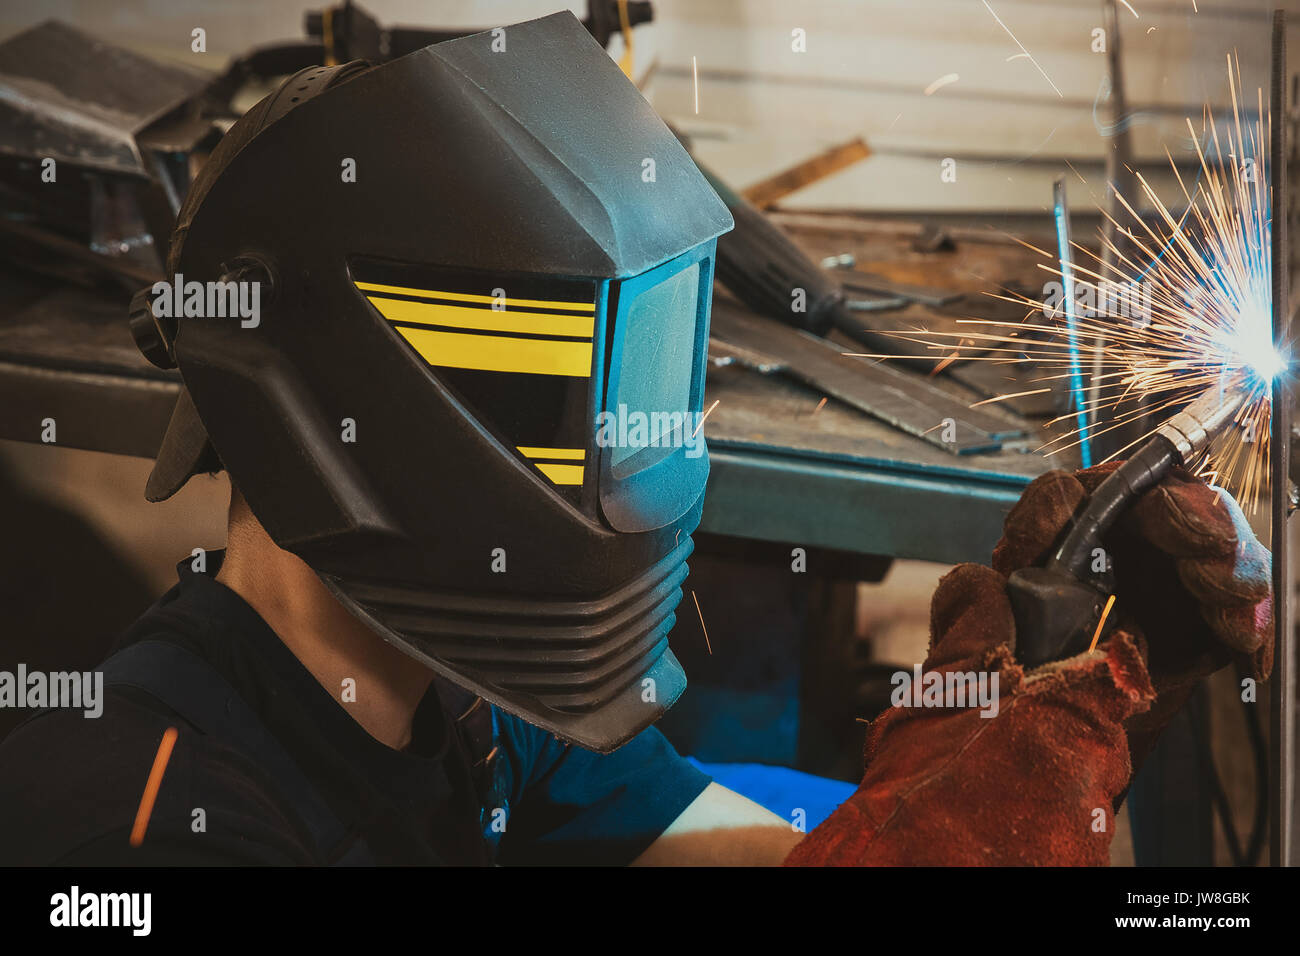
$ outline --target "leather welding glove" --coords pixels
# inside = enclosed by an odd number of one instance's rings
[[[928,671],[997,671],[1001,704],[997,717],[983,717],[977,708],[891,709],[873,723],[867,738],[867,771],[858,792],[790,853],[787,864],[1106,864],[1113,826],[1111,811],[1127,789],[1135,758],[1140,760],[1199,678],[1237,657],[1260,680],[1272,669],[1270,560],[1233,500],[1180,469],[1134,503],[1103,543],[1113,563],[1118,629],[1095,650],[1025,672],[1014,661],[1014,623],[1002,576],[1044,559],[1089,495],[1118,463],[1077,473],[1051,472],[1032,483],[1008,517],[994,560],[995,571],[973,565],[960,565],[943,580],[933,599]]]
[[[1113,620],[1147,640],[1147,663],[1158,698],[1150,710],[1128,721],[1134,772],[1152,748],[1159,733],[1184,703],[1199,680],[1235,660],[1244,672],[1258,681],[1266,680],[1272,668],[1273,646],[1270,554],[1256,538],[1238,504],[1227,492],[1214,489],[1179,467],[1130,506],[1102,542],[1115,574]],[[1054,470],[1033,481],[1006,518],[1003,537],[994,552],[993,567],[1004,574],[1042,562],[1059,542],[1073,515],[1119,463],[1113,462],[1072,474]]]
[[[923,667],[928,676],[972,671],[996,691],[997,711],[967,701],[966,707],[893,706],[870,725],[865,749],[866,771],[859,790],[790,852],[786,865],[1106,865],[1114,827],[1113,802],[1130,780],[1129,754],[1123,722],[1148,706],[1154,695],[1136,637],[1117,631],[1097,650],[1026,672],[1014,660],[1015,624],[1003,576],[990,568],[964,563],[944,577],[934,595],[931,610],[931,650]]]

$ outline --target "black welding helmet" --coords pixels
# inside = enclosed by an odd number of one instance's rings
[[[429,47],[378,67],[353,64],[302,71],[242,118],[213,153],[182,208],[167,267],[177,295],[160,288],[135,331],[145,353],[178,366],[186,383],[147,492],[165,499],[197,471],[224,465],[273,540],[308,563],[344,605],[384,637],[446,677],[558,736],[595,750],[610,751],[653,722],[682,693],[686,680],[668,645],[709,470],[700,421],[716,237],[733,226],[728,211],[663,122],[571,14],[560,14]],[[259,316],[210,314],[216,281],[261,282]],[[208,314],[167,319],[160,297],[181,306],[206,285]]]

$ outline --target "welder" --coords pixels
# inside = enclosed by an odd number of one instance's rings
[[[715,244],[732,218],[669,130],[571,14],[438,44],[375,68],[361,62],[308,69],[288,79],[230,129],[187,194],[168,253],[167,274],[200,283],[258,284],[257,322],[224,316],[159,314],[151,288],[137,296],[131,320],[138,344],[157,365],[179,368],[185,386],[145,491],[162,501],[195,475],[225,469],[232,483],[227,549],[183,560],[178,584],[133,627],[104,666],[107,698],[99,721],[57,710],[34,717],[0,745],[0,846],[11,862],[192,864],[555,863],[1104,863],[1113,826],[1095,826],[1121,800],[1133,766],[1195,680],[1241,654],[1268,672],[1268,561],[1233,502],[1180,471],[1146,494],[1111,534],[1120,624],[1097,649],[1029,671],[1019,665],[1005,575],[1041,560],[1106,469],[1040,477],[1012,512],[992,569],[963,564],[946,577],[935,597],[928,669],[998,672],[1001,702],[992,718],[977,707],[889,711],[872,725],[863,787],[807,838],[787,821],[715,783],[676,753],[652,724],[682,693],[686,680],[668,645],[709,467],[698,441]],[[596,424],[629,413],[669,424],[633,443]],[[147,819],[139,798],[170,727],[177,731]]]

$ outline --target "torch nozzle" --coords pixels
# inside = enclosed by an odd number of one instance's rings
[[[1187,464],[1230,426],[1249,397],[1248,381],[1245,372],[1239,372],[1220,385],[1211,387],[1157,430],[1157,434],[1167,439],[1176,449],[1183,464]]]

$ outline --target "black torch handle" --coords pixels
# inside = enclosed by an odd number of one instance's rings
[[[1063,543],[1043,568],[1027,568],[1014,572],[1008,581],[1008,591],[1016,622],[1016,656],[1024,666],[1035,666],[1069,657],[1087,650],[1096,633],[1108,595],[1103,582],[1090,578],[1089,571],[1095,549],[1101,547],[1101,540],[1130,503],[1160,482],[1174,465],[1183,463],[1178,449],[1164,435],[1156,434],[1146,441],[1141,449],[1109,476],[1092,495],[1082,513],[1075,519]]]

